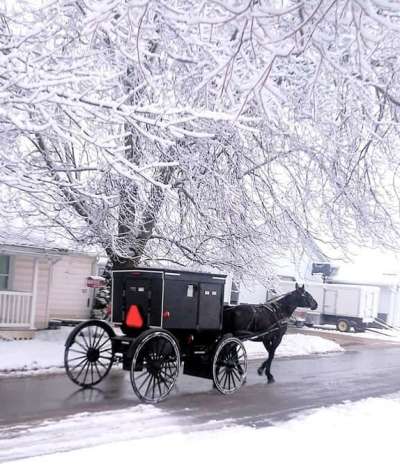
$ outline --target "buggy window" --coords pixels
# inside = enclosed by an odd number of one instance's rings
[[[194,295],[194,285],[191,284],[187,286],[187,297],[188,297],[192,298]]]

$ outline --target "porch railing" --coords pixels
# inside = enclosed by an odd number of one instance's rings
[[[32,293],[24,292],[0,291],[0,327],[31,327],[32,302]]]

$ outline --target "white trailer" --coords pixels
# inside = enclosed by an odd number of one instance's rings
[[[318,308],[314,311],[302,309],[297,309],[296,316],[304,318],[306,325],[314,325],[335,324],[338,330],[344,332],[349,331],[352,326],[357,331],[362,331],[377,318],[378,312],[380,287],[356,285],[337,284],[309,282],[305,284],[305,289],[311,294],[318,304]],[[277,289],[278,293],[285,293],[294,289],[295,283],[288,281],[280,281]]]

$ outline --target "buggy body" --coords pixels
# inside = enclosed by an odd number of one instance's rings
[[[111,323],[100,320],[90,320],[82,323],[75,328],[66,341],[65,364],[67,374],[76,384],[85,387],[97,384],[107,375],[114,363],[122,363],[123,369],[130,371],[133,390],[142,401],[154,403],[164,400],[174,387],[182,366],[185,374],[213,380],[215,387],[223,394],[233,393],[239,389],[245,380],[247,369],[247,355],[242,341],[233,335],[223,333],[224,288],[226,275],[156,268],[136,268],[131,270],[118,270],[112,272],[112,310]]]

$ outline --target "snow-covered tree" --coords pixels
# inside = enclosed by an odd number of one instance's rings
[[[4,214],[20,213],[30,225],[50,223],[81,243],[100,244],[119,266],[157,260],[232,268],[237,271],[261,269],[270,274],[274,255],[289,250],[319,253],[326,243],[345,248],[348,243],[362,240],[394,247],[399,235],[399,200],[397,195],[399,78],[398,59],[400,24],[397,2],[374,0],[235,0],[198,2],[193,0],[120,0],[26,1],[6,3],[1,14],[0,59],[1,180],[10,191],[0,193]]]

